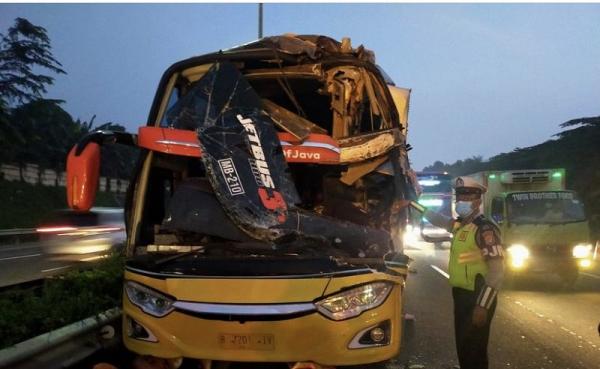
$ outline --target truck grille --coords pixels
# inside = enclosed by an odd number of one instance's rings
[[[530,248],[530,253],[531,251],[532,256],[552,256],[571,257],[571,248],[565,245],[537,245]]]

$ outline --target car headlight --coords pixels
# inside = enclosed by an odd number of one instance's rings
[[[586,258],[590,256],[592,249],[592,245],[590,244],[578,244],[573,248],[572,253],[573,257],[578,258]]]
[[[174,309],[173,304],[174,301],[170,298],[158,292],[133,281],[125,281],[125,290],[128,297],[132,303],[140,308],[145,312],[156,317],[162,317],[168,314]]]
[[[383,303],[391,291],[393,287],[392,283],[382,282],[376,282],[357,287],[335,294],[315,303],[317,310],[324,315],[333,320],[342,320],[357,316],[363,312],[377,307]]]

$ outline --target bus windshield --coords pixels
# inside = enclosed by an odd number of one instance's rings
[[[423,193],[452,193],[452,178],[449,174],[439,173],[419,173],[417,174],[419,185],[421,186]]]
[[[508,215],[508,220],[513,223],[518,224],[552,224],[576,222],[586,221],[583,205],[575,193],[571,192],[549,191],[547,192],[534,192],[512,193],[507,197]]]

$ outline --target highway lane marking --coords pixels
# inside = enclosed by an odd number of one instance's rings
[[[27,258],[40,256],[43,254],[33,254],[29,255],[19,256],[4,258],[0,258],[0,260],[10,260],[23,258]]]
[[[580,272],[580,274],[590,277],[598,279],[600,279],[600,276],[593,274],[584,272]]]
[[[551,319],[546,319],[547,322],[559,328],[573,337],[581,343],[586,343],[585,339],[580,335],[573,331],[563,326],[560,326]],[[539,314],[533,309],[527,306],[522,302],[518,300],[513,300],[514,303],[524,309],[531,313],[536,315],[541,318],[540,315],[543,316],[543,314]],[[594,349],[600,351],[600,347],[598,347],[588,340],[587,343]],[[513,299],[509,296],[505,296],[506,299],[510,300]],[[583,346],[578,346],[581,347]]]
[[[555,322],[551,319],[545,319],[544,315],[539,313],[532,309],[526,306],[520,301],[514,299],[514,303],[524,309],[535,315],[539,318],[545,320],[549,323],[556,326]],[[586,342],[584,338],[580,335],[575,332],[568,329],[563,326],[560,326],[560,329],[572,336],[581,343]],[[449,279],[449,275],[445,271],[438,267],[434,265],[430,265],[432,268],[445,277]],[[600,351],[600,347],[598,347],[591,342],[587,340],[587,344],[591,346],[594,349]],[[600,278],[600,277],[593,275],[589,275],[595,277]],[[508,296],[506,296],[507,299],[512,299]],[[589,273],[582,273],[587,275]],[[578,347],[582,347],[581,345]]]
[[[545,320],[551,324],[556,325],[552,319],[544,319],[545,316],[526,306],[522,302],[518,300],[514,300],[514,303],[524,309],[535,315],[539,318]],[[563,326],[560,326],[560,329],[573,336],[580,342],[586,342],[583,337],[575,332],[568,329]],[[449,279],[449,275],[445,271],[438,267],[434,265],[430,265],[431,267],[445,277]],[[592,348],[600,351],[600,347],[598,347],[591,342],[587,341],[587,344],[591,346]],[[589,276],[600,279],[600,277],[592,274],[586,273],[581,273]],[[507,299],[512,299],[508,296],[506,296]]]
[[[41,271],[42,273],[58,270],[68,268],[73,266],[74,264],[73,265],[69,265],[55,268],[47,269]]]
[[[449,279],[449,274],[444,271],[438,267],[434,265],[430,265],[431,267],[442,275],[446,278]]]

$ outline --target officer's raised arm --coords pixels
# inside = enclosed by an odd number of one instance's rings
[[[442,228],[451,233],[453,226],[454,222],[453,218],[446,216],[442,214],[429,209],[422,205],[416,202],[411,201],[409,205],[414,209],[418,211],[433,225],[437,227]]]

